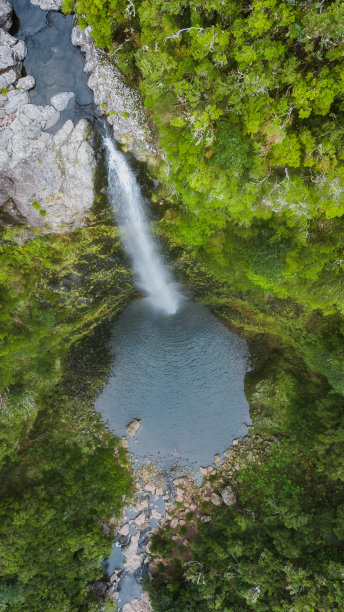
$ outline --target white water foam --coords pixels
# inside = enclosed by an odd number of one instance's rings
[[[148,297],[153,307],[168,315],[176,314],[182,299],[181,294],[168,269],[164,263],[155,240],[147,225],[144,200],[135,177],[123,154],[117,150],[111,138],[107,136],[103,139],[107,152],[108,174],[108,193],[123,239],[124,247],[132,262],[138,285]]]

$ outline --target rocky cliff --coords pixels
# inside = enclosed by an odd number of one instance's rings
[[[84,118],[75,125],[69,119],[55,134],[51,131],[60,119],[60,112],[67,106],[72,92],[64,92],[52,98],[50,105],[40,106],[30,103],[30,91],[35,85],[35,79],[30,76],[21,77],[22,71],[22,63],[26,55],[26,44],[10,35],[8,31],[12,24],[12,8],[8,0],[0,0],[0,11],[0,99],[0,206],[2,213],[16,221],[54,230],[59,230],[69,227],[76,227],[82,223],[94,200],[93,177],[95,166],[95,156],[90,142],[91,126]]]

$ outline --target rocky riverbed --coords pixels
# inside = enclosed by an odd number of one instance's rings
[[[142,592],[141,582],[144,577],[156,572],[160,563],[165,561],[151,551],[151,536],[162,528],[171,527],[175,551],[184,549],[183,558],[186,562],[192,558],[190,545],[196,534],[198,523],[211,521],[214,506],[230,506],[236,504],[237,499],[236,494],[237,474],[247,462],[260,464],[262,455],[269,454],[272,443],[265,442],[250,429],[248,436],[233,440],[232,446],[221,455],[217,453],[214,458],[214,465],[200,467],[201,485],[195,481],[195,475],[188,474],[186,470],[181,470],[177,473],[162,473],[150,461],[136,468],[136,493],[132,503],[126,510],[119,522],[114,520],[112,525],[117,533],[112,554],[104,568],[108,579],[97,584],[99,592],[112,598],[122,612],[148,612],[152,610],[147,593]],[[133,433],[132,422],[128,426],[128,436],[134,437],[138,429]],[[128,447],[128,438],[122,438],[123,446]]]

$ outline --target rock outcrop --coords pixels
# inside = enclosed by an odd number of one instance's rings
[[[82,223],[94,200],[93,177],[95,166],[94,152],[89,142],[90,126],[86,120],[80,120],[76,127],[69,119],[55,135],[48,132],[60,119],[59,109],[64,108],[73,96],[73,92],[63,92],[55,96],[51,105],[39,106],[30,103],[29,91],[36,85],[33,76],[21,77],[22,61],[27,53],[24,41],[19,41],[2,28],[0,32],[0,206],[13,220],[40,227],[44,226],[53,230],[58,230],[77,227]],[[5,17],[11,15],[7,0],[0,0],[0,23],[5,22]]]
[[[157,156],[159,152],[149,127],[142,100],[139,92],[127,85],[123,76],[116,65],[107,54],[96,47],[90,33],[90,27],[82,31],[77,25],[73,28],[72,39],[73,44],[79,46],[86,56],[86,62],[84,70],[90,74],[88,84],[94,93],[94,101],[101,108],[113,130],[114,138],[121,143],[139,159],[144,161]]]

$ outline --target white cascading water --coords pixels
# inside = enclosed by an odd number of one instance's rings
[[[144,201],[135,177],[127,163],[124,155],[117,150],[111,138],[107,136],[103,139],[107,151],[108,173],[108,194],[122,234],[125,248],[132,262],[139,286],[148,297],[152,306],[166,314],[173,314],[177,312],[181,299],[181,295],[176,284],[173,280],[169,271],[164,264],[153,236],[148,228],[144,208]]]

